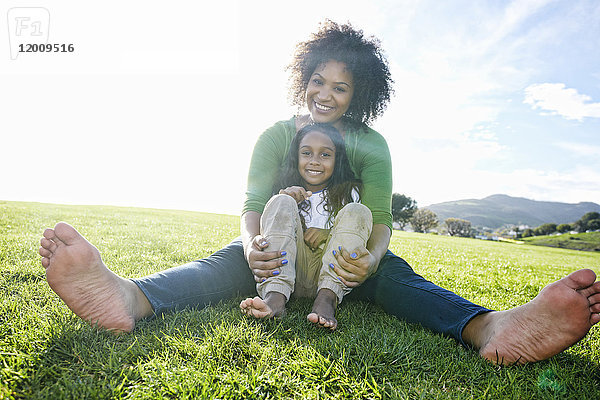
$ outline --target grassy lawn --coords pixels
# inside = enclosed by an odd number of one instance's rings
[[[528,244],[553,247],[587,251],[595,251],[600,252],[600,232],[588,232],[586,233],[568,234],[549,236],[530,237],[522,239]]]
[[[595,327],[587,337],[572,348],[547,361],[521,367],[496,367],[449,339],[390,317],[372,305],[345,301],[338,310],[339,330],[331,334],[314,328],[304,321],[311,301],[292,301],[285,319],[265,322],[246,319],[238,310],[239,297],[202,310],[183,311],[140,322],[134,333],[118,336],[90,328],[73,314],[47,286],[37,251],[43,229],[61,220],[71,223],[102,251],[104,262],[117,273],[129,277],[141,276],[205,256],[221,248],[239,233],[238,217],[190,212],[94,206],[68,206],[0,201],[0,398],[230,398],[234,399],[321,398],[485,398],[600,399],[600,328]],[[584,266],[600,273],[600,253],[419,234],[394,232],[391,249],[409,262],[417,272],[436,283],[488,308],[503,309],[519,305],[534,297],[544,285]]]

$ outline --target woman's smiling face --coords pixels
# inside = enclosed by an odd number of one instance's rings
[[[312,74],[308,83],[306,91],[306,101],[308,109],[314,122],[323,123],[337,124],[350,105],[354,91],[353,76],[344,63],[334,60],[330,60],[325,63],[319,65]]]

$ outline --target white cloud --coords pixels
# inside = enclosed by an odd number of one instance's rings
[[[600,182],[600,172],[596,169],[580,165],[569,171],[543,171],[532,169],[526,169],[515,171],[509,175],[510,179],[504,183],[510,185],[519,195],[537,200],[577,203],[583,201],[592,201],[600,204],[600,188],[597,183]]]
[[[491,172],[480,169],[510,155],[510,147],[520,145],[505,138],[506,131],[494,122],[502,117],[510,98],[531,83],[547,81],[540,74],[548,64],[544,45],[563,42],[576,48],[582,42],[571,35],[580,29],[590,35],[590,23],[597,20],[585,5],[581,6],[591,22],[581,24],[582,11],[571,15],[578,6],[560,6],[561,13],[555,13],[546,0],[495,5],[471,5],[468,1],[444,4],[428,0],[378,1],[365,8],[363,1],[306,2],[290,11],[289,5],[273,0],[250,3],[228,0],[216,8],[185,1],[164,13],[158,2],[135,1],[123,6],[113,0],[102,10],[72,1],[50,7],[54,40],[76,41],[78,52],[72,55],[22,57],[17,62],[0,60],[0,108],[4,110],[2,123],[3,145],[12,150],[0,158],[0,168],[8,172],[0,187],[0,199],[121,204],[239,213],[251,149],[258,135],[277,120],[290,117],[295,110],[286,103],[287,74],[284,69],[297,42],[308,37],[325,17],[351,23],[382,40],[396,84],[396,95],[386,113],[373,126],[387,138],[394,161],[395,190],[416,198],[421,204],[500,193],[566,201],[568,196],[600,202],[599,192],[580,192],[593,189],[594,176],[584,173],[557,174],[530,170],[515,171]],[[33,184],[50,163],[61,176],[40,189]],[[595,148],[563,144],[561,148],[598,158],[598,141]],[[590,115],[591,98],[579,98]],[[566,190],[554,189],[554,182],[566,182]],[[552,159],[547,169],[562,170]],[[6,43],[0,41],[0,49],[7,53]]]
[[[552,115],[560,115],[567,119],[582,121],[584,117],[600,118],[600,103],[591,103],[592,98],[584,94],[579,94],[577,90],[572,88],[566,88],[565,84],[561,83],[545,83],[529,85],[525,90],[525,98],[524,103],[531,105],[533,109],[539,109],[547,112]]]
[[[596,145],[578,143],[570,142],[560,142],[555,144],[556,146],[574,153],[580,156],[589,157],[600,157],[600,146]]]
[[[573,203],[588,201],[600,203],[600,188],[597,184],[600,180],[600,173],[596,169],[584,166],[578,166],[569,171],[538,170],[529,168],[510,171],[497,172],[483,171],[472,168],[450,169],[438,168],[424,163],[419,166],[419,174],[410,174],[406,172],[403,178],[403,192],[411,196],[411,190],[418,188],[420,196],[416,197],[419,207],[446,201],[473,198],[482,198],[499,193],[542,201],[551,201]],[[431,182],[430,189],[424,190],[421,181]]]

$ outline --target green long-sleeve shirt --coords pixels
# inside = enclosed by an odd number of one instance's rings
[[[371,210],[374,224],[384,224],[392,228],[391,200],[392,190],[392,180],[391,159],[387,143],[380,134],[369,128],[347,130],[345,136],[346,150],[351,167],[356,176],[362,181],[361,202]],[[252,211],[262,213],[266,204],[272,195],[272,191],[280,170],[284,163],[293,137],[296,133],[295,118],[278,122],[260,136],[255,146],[252,156],[249,171],[246,195],[243,212]]]

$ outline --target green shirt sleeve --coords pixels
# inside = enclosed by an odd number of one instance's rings
[[[345,136],[346,148],[351,166],[356,176],[362,181],[361,202],[371,210],[374,224],[383,224],[392,229],[391,199],[392,193],[392,178],[391,159],[387,143],[380,134],[370,128],[364,128],[359,130],[349,130]],[[250,164],[248,176],[246,196],[242,213],[249,211],[262,213],[266,204],[272,195],[272,191],[280,170],[284,163],[293,137],[295,133],[295,118],[290,120],[278,122],[262,134],[255,145]]]
[[[383,224],[392,229],[391,201],[392,195],[392,171],[391,158],[386,140],[377,132],[369,128],[358,130],[349,131],[346,136],[346,148],[351,165],[357,177],[362,181],[361,202],[371,210],[374,224]]]
[[[257,141],[254,148],[250,163],[247,184],[246,196],[242,212],[253,211],[262,213],[266,204],[272,195],[273,187],[278,177],[280,169],[283,165],[292,139],[295,133],[295,120],[292,118],[291,120],[278,122],[262,134]]]

